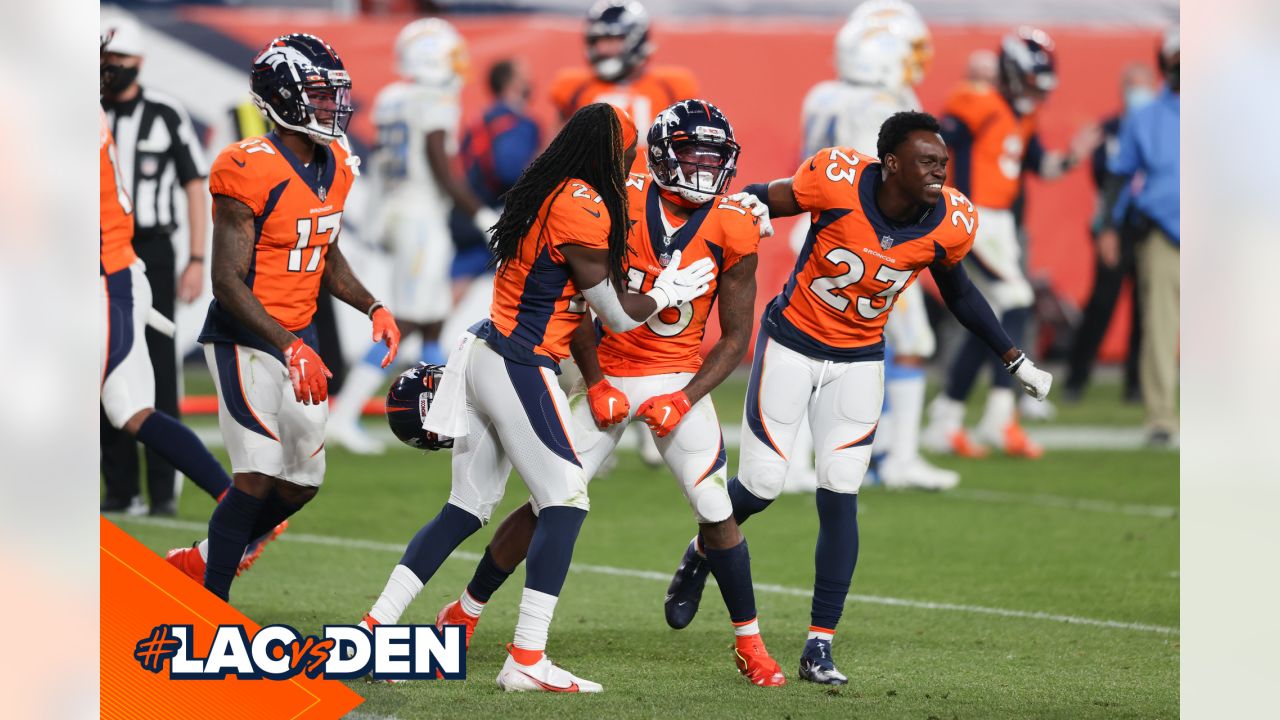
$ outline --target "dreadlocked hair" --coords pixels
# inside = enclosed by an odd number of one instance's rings
[[[583,107],[575,112],[545,150],[534,160],[504,197],[505,207],[489,241],[493,263],[502,266],[519,256],[521,242],[532,228],[547,197],[556,192],[570,179],[579,179],[587,183],[598,193],[609,213],[610,223],[608,246],[608,278],[617,289],[624,284],[627,251],[628,211],[622,130],[615,111],[610,104],[594,103]],[[545,230],[545,223],[539,231],[538,241]],[[545,213],[550,213],[555,198]]]

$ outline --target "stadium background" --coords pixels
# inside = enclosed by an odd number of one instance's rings
[[[698,79],[704,97],[719,105],[733,122],[743,153],[735,186],[792,174],[800,159],[800,107],[804,95],[816,82],[833,77],[832,54],[834,34],[853,3],[827,0],[676,3],[664,0],[645,4],[655,19],[651,35],[657,47],[651,62],[689,67]],[[332,42],[352,73],[357,109],[349,129],[357,152],[367,151],[374,137],[368,108],[378,90],[394,78],[393,39],[411,15],[408,1],[394,0],[331,3],[281,0],[243,4],[125,3],[143,22],[149,51],[141,73],[142,85],[164,90],[182,102],[194,120],[209,158],[233,139],[232,109],[247,100],[247,69],[253,54],[266,40],[285,32],[312,32]],[[948,92],[963,78],[969,54],[978,49],[997,49],[1000,37],[1016,24],[1033,23],[1049,32],[1057,45],[1060,83],[1042,110],[1041,135],[1048,148],[1062,148],[1078,128],[1119,110],[1118,80],[1123,66],[1133,62],[1153,63],[1159,33],[1177,14],[1177,3],[1161,0],[1119,3],[1054,1],[953,3],[936,1],[915,3],[930,26],[936,53],[924,83],[916,89],[926,111],[938,111]],[[546,92],[557,69],[584,64],[582,12],[591,3],[554,0],[535,3],[436,3],[467,41],[472,67],[463,95],[463,126],[476,118],[488,102],[483,75],[495,60],[514,56],[526,60],[534,85],[530,111],[550,138],[557,121]],[[1028,277],[1048,281],[1057,294],[1078,308],[1084,305],[1092,279],[1093,249],[1086,230],[1094,208],[1094,190],[1087,172],[1081,170],[1053,183],[1027,180],[1026,230],[1029,235]],[[343,223],[347,254],[375,293],[390,279],[386,256],[361,241],[360,228],[367,201],[358,182]],[[757,303],[761,308],[787,278],[794,256],[786,242],[793,220],[778,220],[776,240],[762,244]],[[1104,361],[1116,361],[1125,354],[1129,315],[1127,290],[1122,296],[1100,354]],[[208,299],[178,308],[180,348],[193,349]],[[351,312],[337,313],[348,356],[364,345],[363,319]],[[186,244],[179,235],[176,245],[185,253]],[[708,342],[717,335],[715,316]]]

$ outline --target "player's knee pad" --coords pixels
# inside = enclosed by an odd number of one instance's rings
[[[856,494],[859,490],[870,460],[871,445],[837,451],[818,458],[817,467],[817,481],[819,487],[838,493]]]
[[[686,496],[697,522],[702,523],[714,523],[726,520],[733,514],[732,503],[727,490],[727,474],[723,468],[699,482],[686,491]]]
[[[448,503],[476,517],[480,522],[482,526],[487,525],[491,518],[494,510],[501,500],[501,494],[495,499],[483,499],[477,494],[464,491],[460,492],[456,486],[449,496]]]
[[[785,479],[787,470],[786,462],[778,457],[777,462],[741,463],[738,478],[741,485],[753,495],[764,500],[774,500],[781,494]]]

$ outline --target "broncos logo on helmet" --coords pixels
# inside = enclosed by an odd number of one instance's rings
[[[351,101],[351,81],[342,61],[333,48],[319,38],[309,34],[295,33],[274,38],[254,59],[251,71],[251,95],[262,114],[278,125],[306,135],[315,143],[325,145],[344,136],[353,108]]]
[[[442,437],[423,428],[423,424],[443,374],[443,366],[421,362],[399,376],[388,391],[385,410],[389,425],[396,437],[410,447],[425,450],[437,450],[453,447],[453,439]]]
[[[724,191],[735,174],[740,147],[735,141],[732,127],[725,116],[716,106],[701,100],[686,100],[674,104],[661,112],[649,130],[647,138],[647,157],[649,170],[659,188],[693,206],[705,204]]]

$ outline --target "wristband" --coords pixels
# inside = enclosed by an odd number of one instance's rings
[[[1014,374],[1027,359],[1025,353],[1019,351],[1019,355],[1013,360],[1005,365],[1006,370],[1011,374]]]
[[[205,260],[204,256],[199,256],[193,255],[189,257],[189,263],[203,263]]]
[[[375,300],[368,310],[367,315],[369,319],[372,319],[374,313],[377,309],[381,308],[385,308],[385,304],[379,300]]]

